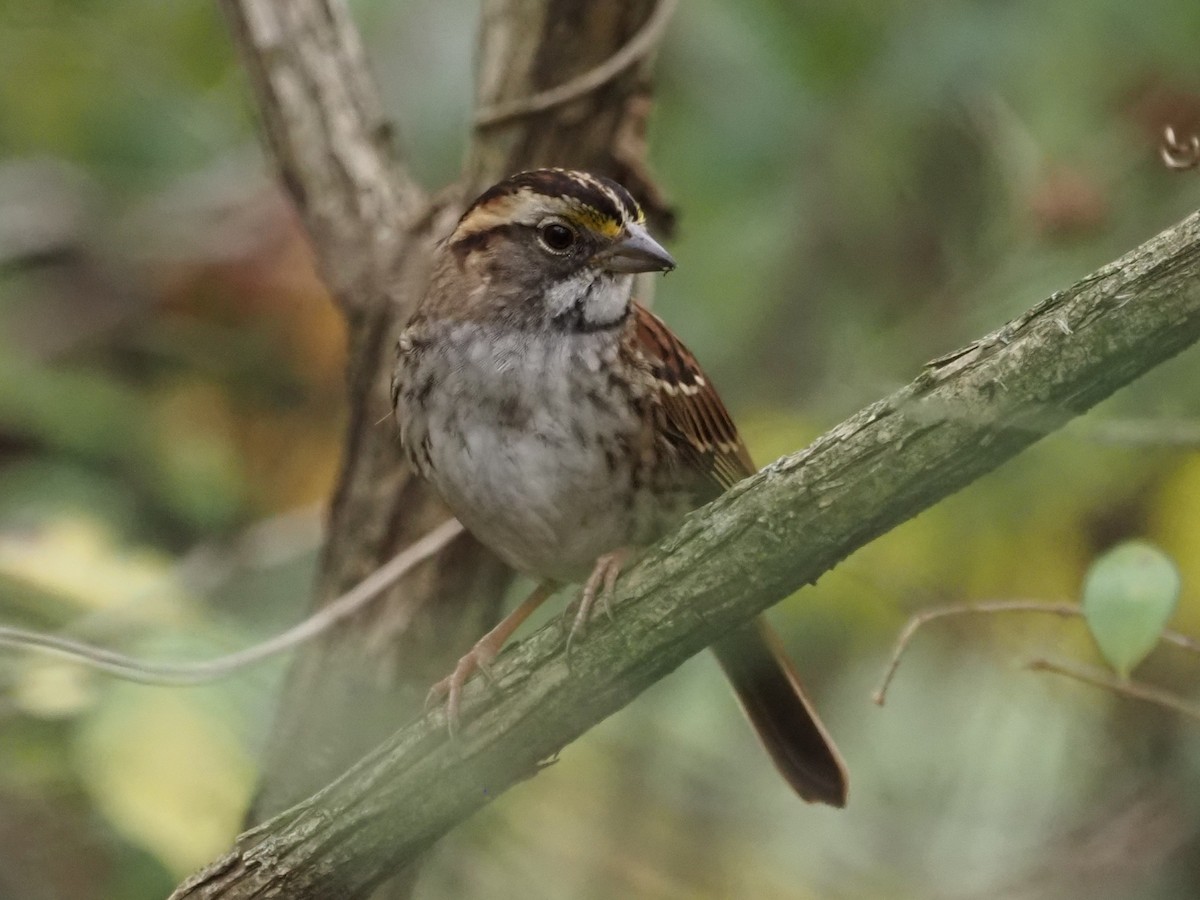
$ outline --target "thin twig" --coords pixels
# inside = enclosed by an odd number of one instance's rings
[[[391,586],[415,566],[439,551],[463,531],[463,526],[452,518],[401,551],[345,593],[290,629],[255,645],[211,660],[192,663],[155,663],[123,655],[103,648],[54,635],[0,626],[0,646],[39,651],[75,662],[126,680],[144,684],[175,686],[187,686],[213,681],[297,646],[317,636],[356,612]]]
[[[1174,694],[1146,684],[1126,679],[1122,679],[1112,674],[1102,671],[1071,666],[1046,659],[1039,658],[1030,661],[1025,667],[1031,671],[1043,671],[1059,674],[1103,689],[1122,696],[1154,704],[1195,720],[1200,721],[1200,708],[1187,703]]]
[[[604,62],[561,85],[518,100],[482,108],[475,114],[475,126],[480,129],[492,127],[565,104],[594,91],[611,81],[648,55],[659,43],[677,5],[677,0],[660,0],[639,31],[625,44]]]
[[[927,609],[913,615],[908,621],[897,638],[889,664],[871,699],[878,705],[884,705],[887,692],[903,657],[918,630],[929,622],[946,617],[977,614],[991,614],[1013,612],[1031,612],[1051,614],[1063,617],[1084,617],[1083,609],[1076,604],[1064,602],[1050,603],[1033,600],[1003,600],[968,604],[955,604]],[[1166,630],[1160,634],[1160,641],[1170,643],[1192,653],[1200,655],[1200,641],[1180,633]]]
[[[1159,639],[1164,642],[1172,644],[1188,652],[1200,655],[1200,641],[1187,635],[1165,629],[1160,635]]]
[[[1164,130],[1163,142],[1160,146],[1160,155],[1164,164],[1168,168],[1179,171],[1193,169],[1200,165],[1200,135],[1194,134],[1185,139],[1178,138],[1173,127],[1168,125]]]

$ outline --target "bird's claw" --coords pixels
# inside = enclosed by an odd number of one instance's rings
[[[451,738],[457,737],[461,720],[461,697],[463,689],[470,678],[476,671],[480,672],[492,687],[497,684],[492,664],[498,652],[484,639],[474,645],[472,649],[459,660],[451,674],[433,685],[426,696],[425,707],[426,713],[445,698],[446,725]]]
[[[590,621],[597,599],[610,623],[615,621],[612,609],[611,600],[616,582],[629,551],[623,549],[600,557],[584,585],[579,602],[566,639],[566,652],[569,665],[571,651],[575,638],[584,634]]]

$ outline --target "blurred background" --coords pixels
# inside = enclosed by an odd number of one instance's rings
[[[1076,600],[1089,562],[1120,539],[1147,538],[1174,556],[1184,585],[1172,628],[1200,636],[1200,354],[1191,350],[990,476],[876,542],[772,612],[852,769],[850,808],[840,812],[800,804],[773,774],[708,656],[693,661],[451,835],[431,857],[423,898],[1193,898],[1200,895],[1200,722],[1022,666],[1035,656],[1097,664],[1095,647],[1079,622],[1023,615],[936,623],[918,635],[882,710],[869,700],[897,633],[912,612],[935,603],[1005,599]],[[200,659],[242,647],[302,618],[342,436],[344,337],[290,209],[270,180],[241,78],[212,2],[0,0],[0,623],[51,630],[162,661]],[[676,272],[659,284],[655,306],[696,352],[727,398],[760,464],[796,448],[916,374],[924,362],[989,330],[1200,207],[1200,174],[1168,172],[1156,152],[1164,125],[1200,130],[1199,5],[1193,0],[816,2],[692,0],[682,4],[661,52],[650,161],[680,213]],[[207,688],[134,687],[44,659],[0,650],[0,899],[156,898],[225,847],[239,829],[284,663],[266,665]],[[455,177],[468,129],[477,5],[426,0],[357,0],[373,65],[416,172],[431,187]],[[1161,647],[1136,676],[1194,700],[1200,690],[1200,659]]]

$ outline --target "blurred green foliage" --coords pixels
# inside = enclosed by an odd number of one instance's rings
[[[907,615],[933,603],[1003,598],[1076,599],[1090,561],[1125,538],[1152,539],[1177,562],[1183,591],[1171,627],[1200,635],[1200,461],[1194,447],[1106,439],[1102,419],[1200,420],[1200,356],[1188,352],[1012,463],[875,543],[774,612],[853,771],[848,811],[803,807],[777,782],[708,660],[695,660],[444,841],[428,867],[424,897],[869,897],[1190,898],[1200,894],[1200,727],[1164,712],[1019,668],[1033,656],[1094,659],[1083,624],[1018,616],[932,625],[915,640],[884,710],[869,705],[870,690]],[[255,143],[253,115],[212,2],[0,0],[0,622],[54,629],[159,659],[202,658],[244,645],[303,615],[322,502],[337,469],[342,419],[342,331]],[[720,384],[760,463],[791,450],[916,373],[924,362],[997,325],[1200,206],[1200,178],[1163,169],[1156,150],[1163,125],[1200,129],[1199,5],[1193,0],[815,2],[694,0],[681,6],[661,53],[650,161],[679,210],[678,271],[658,285],[656,303]],[[0,898],[157,898],[235,834],[281,671],[277,664],[202,690],[125,686],[55,663],[7,655],[0,660]],[[358,0],[373,64],[415,171],[431,186],[454,177],[469,118],[476,5]],[[1190,696],[1200,683],[1200,662],[1158,649],[1139,666],[1138,677]]]

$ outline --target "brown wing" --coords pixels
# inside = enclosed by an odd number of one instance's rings
[[[646,360],[656,384],[662,437],[669,442],[678,454],[715,488],[714,495],[722,492],[757,470],[729,414],[716,391],[691,353],[660,319],[640,305],[634,304],[634,336],[639,350]]]

